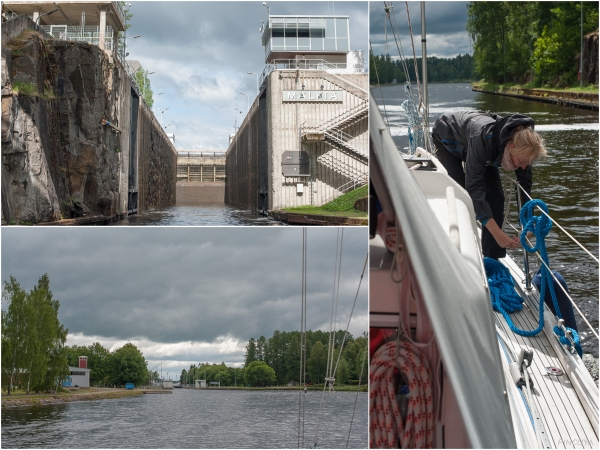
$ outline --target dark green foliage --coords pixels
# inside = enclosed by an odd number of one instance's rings
[[[197,366],[193,364],[188,370],[183,370],[180,376],[180,381],[185,384],[194,384],[195,380],[218,381],[221,372],[221,386],[241,386],[245,383],[256,387],[261,386],[252,378],[249,382],[248,370],[250,366],[257,367],[257,363],[264,364],[273,371],[274,379],[269,385],[276,385],[281,386],[293,382],[298,383],[301,378],[300,373],[300,335],[299,331],[283,332],[276,330],[271,338],[265,338],[261,336],[258,340],[251,338],[246,348],[246,364],[244,368],[225,367],[224,363],[216,364],[201,363]],[[354,384],[358,383],[363,357],[367,350],[367,333],[360,337],[355,338],[349,333],[346,337],[336,376],[337,384],[343,383]],[[325,376],[329,338],[329,332],[308,330],[306,334],[306,345],[309,350],[307,357],[307,382],[322,383]],[[338,361],[339,349],[344,338],[344,330],[339,330],[334,334],[335,350],[333,365]],[[366,373],[363,373],[363,386],[366,382]],[[228,377],[224,376],[227,370]]]
[[[467,5],[468,17],[467,28],[473,40],[476,69],[488,83],[532,83],[538,86],[547,84],[556,87],[566,87],[577,83],[577,73],[579,69],[581,5],[583,8],[583,35],[598,29],[598,2],[505,2],[471,2]]]
[[[446,58],[428,57],[427,62],[428,82],[446,82],[471,81],[475,79],[473,55],[459,55],[454,58]],[[395,78],[397,83],[404,83],[406,79],[400,60],[391,58],[390,55],[374,56],[371,52],[370,63],[371,68],[369,72],[370,80],[370,84],[391,84]],[[411,82],[416,82],[416,79],[413,58],[407,60],[408,71]],[[417,58],[417,65],[421,82],[422,80],[422,58]]]
[[[153,92],[151,88],[151,83],[148,75],[148,71],[143,69],[143,68],[140,64],[140,68],[135,72],[134,80],[140,90],[141,95],[149,108],[153,108]]]
[[[148,374],[145,360],[142,354],[136,346],[128,342],[127,344],[113,352],[109,357],[110,377],[110,383],[119,386],[123,386],[127,383],[133,383],[136,385],[144,384],[148,379]]]
[[[275,371],[263,361],[253,361],[246,369],[245,367],[244,378],[246,385],[253,387],[262,387],[271,386],[276,383],[276,378]]]
[[[44,274],[33,289],[27,294],[12,275],[4,284],[3,299],[9,303],[7,310],[2,312],[2,385],[7,388],[8,395],[17,386],[28,391],[32,390],[36,392],[48,389],[57,389],[62,381],[69,373],[65,344],[68,331],[58,320],[59,300],[54,300],[50,290],[48,274]]]
[[[67,347],[67,353],[69,366],[78,368],[79,356],[88,356],[87,367],[90,370],[90,385],[104,386],[110,383],[110,373],[109,362],[110,352],[98,342],[96,342],[89,346],[77,346]]]

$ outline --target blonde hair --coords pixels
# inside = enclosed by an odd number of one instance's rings
[[[547,156],[547,152],[544,146],[544,142],[539,134],[528,127],[523,127],[516,130],[511,137],[510,142],[514,144],[513,153],[526,156],[529,156],[529,164],[531,165],[535,161],[541,158],[545,158]]]

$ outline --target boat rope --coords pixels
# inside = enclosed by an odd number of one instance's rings
[[[410,156],[416,154],[417,147],[426,148],[425,139],[425,132],[423,123],[416,107],[413,93],[411,88],[411,84],[407,81],[405,84],[404,89],[407,95],[408,99],[401,104],[402,109],[405,111],[408,123],[409,152]]]
[[[363,359],[359,376],[359,381],[354,404],[353,411],[351,419],[350,424],[347,441],[346,443],[346,447],[347,449],[349,445],[349,441],[351,434],[352,427],[356,409],[358,399],[363,375],[366,358],[368,351],[368,345],[364,352]]]
[[[581,318],[588,326],[591,332],[596,338],[600,340],[600,338],[598,334],[573,299],[562,284],[559,281],[548,265],[543,260],[538,251],[535,254],[542,265],[543,265],[547,268],[555,283],[562,291],[567,298],[568,298],[572,305],[579,314]],[[508,224],[512,229],[518,233],[521,232],[514,225],[508,222]]]
[[[428,361],[417,347],[404,340],[396,340],[382,345],[373,355],[370,366],[369,424],[369,448],[433,448],[434,420],[431,375]],[[400,394],[408,397],[408,408],[404,419],[397,398],[396,375],[403,375],[408,383],[400,387]]]
[[[543,328],[543,301],[540,302],[540,319],[538,328],[534,330],[521,330],[515,326],[509,314],[521,310],[524,301],[517,293],[514,288],[514,281],[507,268],[501,263],[494,258],[484,257],[484,264],[493,308],[503,315],[508,325],[513,332],[522,336],[532,337],[538,334]]]
[[[598,264],[600,265],[600,260],[587,249],[580,243],[568,232],[545,211],[538,207],[538,210],[543,214],[555,225],[564,233],[578,246],[589,256]],[[524,190],[522,186],[509,176],[502,174],[501,175],[504,179],[515,184],[521,191],[525,193],[529,200],[533,200],[531,196]]]
[[[527,252],[532,253],[539,251],[542,259],[545,263],[541,270],[540,315],[540,326],[543,326],[543,308],[546,288],[550,289],[551,295],[557,318],[562,319],[562,316],[548,267],[549,262],[545,244],[545,238],[552,227],[552,223],[549,218],[547,205],[541,200],[535,199],[527,202],[522,208],[519,215],[523,230],[521,234],[521,243],[523,247]],[[563,345],[574,346],[580,357],[583,355],[579,337],[577,331],[571,328],[562,326],[555,326],[553,330]],[[526,238],[528,231],[536,236],[536,245],[530,246]],[[536,207],[547,213],[536,217],[533,213]],[[572,336],[572,340],[568,338],[569,330]]]

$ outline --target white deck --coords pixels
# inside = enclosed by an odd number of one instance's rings
[[[520,347],[534,350],[534,356],[529,372],[534,384],[533,395],[537,414],[529,415],[525,392],[521,392],[512,379],[505,354],[499,341],[509,396],[512,403],[513,421],[519,447],[530,448],[538,446],[542,448],[598,448],[598,389],[579,357],[568,355],[554,337],[551,331],[557,320],[546,306],[544,330],[535,337],[523,337],[512,332],[501,314],[494,312],[499,333],[506,339],[514,358],[518,358]],[[527,292],[524,288],[523,273],[513,260],[506,258],[503,262],[508,266],[515,281],[517,291],[526,301],[522,311],[510,314],[515,326],[521,329],[532,330],[538,328],[538,315],[539,295],[535,289]],[[445,178],[434,172],[415,172],[414,175],[443,229],[448,232],[448,210],[445,200]],[[458,220],[461,243],[468,241],[473,229],[474,217],[471,204],[465,200],[467,207],[463,206],[464,194],[457,186]],[[460,252],[470,266],[477,270],[473,252],[477,252],[477,258],[481,257],[477,247],[461,245]],[[564,372],[559,376],[548,375],[546,367],[558,367]],[[471,213],[470,218],[463,215]]]

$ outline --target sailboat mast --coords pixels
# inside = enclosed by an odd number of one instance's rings
[[[426,38],[425,10],[425,2],[421,0],[420,4],[421,12],[421,26],[422,58],[422,75],[423,97],[424,109],[425,107],[424,116],[425,123],[428,127],[429,120],[428,97],[428,88],[427,65]],[[426,135],[428,133],[428,129],[424,131]]]

